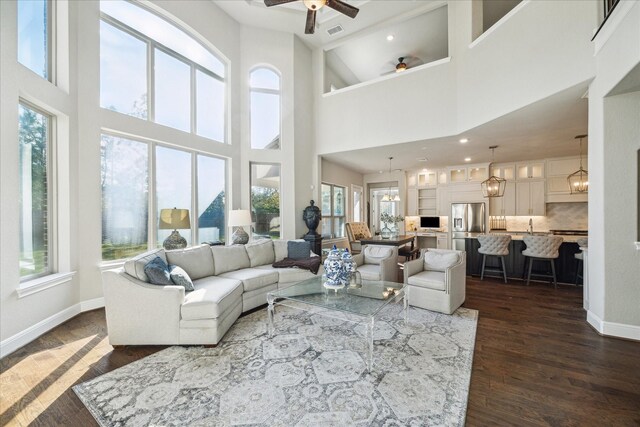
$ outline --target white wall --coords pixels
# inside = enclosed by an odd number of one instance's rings
[[[611,91],[621,84],[630,71],[637,70],[640,63],[640,2],[621,1],[595,40],[597,75],[589,89],[589,261],[588,265],[589,289],[588,322],[601,333],[626,337],[640,340],[640,253],[633,247],[637,235],[637,200],[638,188],[637,151],[640,147],[640,96],[638,92],[626,93],[610,96]]]
[[[368,83],[322,95],[320,83],[315,86],[318,108],[318,122],[324,124],[318,131],[318,151],[322,154],[455,135],[590,79],[595,73],[590,39],[596,26],[598,2],[556,1],[524,1],[515,8],[509,18],[499,22],[471,44],[472,1],[449,2],[449,48],[450,60],[414,69],[378,82]],[[322,51],[318,48],[314,53],[315,67],[322,67]],[[322,68],[317,68],[317,73],[322,74]]]

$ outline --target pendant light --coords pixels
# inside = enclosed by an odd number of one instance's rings
[[[386,194],[385,194],[381,200],[384,202],[395,201],[400,201],[399,193],[398,195],[397,193],[392,198],[391,193],[391,187],[390,185]],[[389,157],[389,180],[391,177],[391,162],[393,158],[394,157]]]
[[[493,174],[491,177],[481,183],[482,190],[483,196],[488,198],[499,197],[503,197],[506,186],[506,179],[497,177]],[[492,165],[494,162],[494,150],[499,146],[493,146],[489,147],[492,151]]]
[[[571,174],[567,177],[567,181],[570,189],[570,193],[573,194],[584,193],[588,192],[588,174],[587,170],[583,169],[582,160],[582,139],[588,136],[586,135],[579,135],[574,138],[579,139],[580,143],[580,165],[579,170]]]

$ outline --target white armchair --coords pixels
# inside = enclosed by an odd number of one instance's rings
[[[462,251],[438,249],[423,250],[419,259],[407,262],[404,267],[404,283],[408,285],[407,294],[410,305],[433,311],[449,314],[453,313],[465,300],[466,276],[466,253]]]
[[[363,245],[361,253],[353,256],[357,266],[357,271],[359,271],[363,280],[389,281],[393,282],[397,282],[397,274],[398,248],[394,246],[378,245]]]

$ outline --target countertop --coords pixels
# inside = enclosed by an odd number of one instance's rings
[[[499,231],[490,234],[507,234],[512,236],[512,240],[523,240],[523,238],[528,233],[524,232]],[[563,242],[568,242],[575,243],[577,240],[589,237],[585,235],[558,235],[563,238]],[[486,233],[470,233],[465,233],[465,238],[472,239],[476,238],[479,236],[486,234]],[[540,232],[534,232],[534,235],[551,235],[550,233]]]

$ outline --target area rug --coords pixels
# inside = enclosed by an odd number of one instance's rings
[[[399,304],[390,304],[378,316],[374,333],[374,368],[370,374],[366,368],[367,347],[364,326],[349,322],[345,316],[329,317],[319,310],[309,312],[278,306],[275,318],[276,331],[272,339],[268,337],[266,309],[240,318],[216,348],[188,347],[171,347],[74,387],[74,390],[101,426],[217,426],[240,425],[289,426],[464,426],[478,312],[460,307],[453,315],[445,315],[411,307],[406,325]]]

